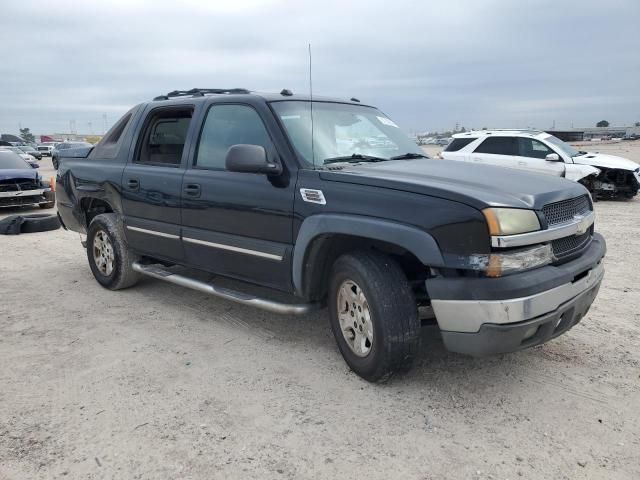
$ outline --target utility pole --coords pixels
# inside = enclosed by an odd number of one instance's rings
[[[106,113],[103,113],[102,117],[103,121],[103,135],[106,134],[107,130],[107,117]]]

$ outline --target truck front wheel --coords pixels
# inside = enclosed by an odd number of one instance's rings
[[[397,263],[388,256],[372,251],[359,251],[343,255],[337,259],[333,266],[329,283],[328,302],[331,327],[342,355],[348,365],[356,374],[369,381],[384,381],[397,371],[405,371],[410,368],[419,349],[420,323],[415,299],[406,277]]]
[[[102,286],[111,290],[117,290],[127,288],[135,284],[139,278],[139,273],[133,270],[131,264],[138,259],[138,256],[132,253],[126,244],[122,222],[118,215],[113,213],[96,215],[91,221],[87,234],[87,254],[90,267],[95,278]]]

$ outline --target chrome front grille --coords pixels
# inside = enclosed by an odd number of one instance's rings
[[[36,182],[28,180],[24,181],[8,181],[0,182],[0,192],[7,192],[18,191],[31,190],[40,188]]]
[[[548,204],[543,207],[542,211],[549,227],[560,224],[573,221],[575,215],[583,215],[591,211],[591,205],[587,194],[582,196]]]

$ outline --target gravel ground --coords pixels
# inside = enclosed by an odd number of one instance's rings
[[[192,479],[231,478],[450,479],[578,478],[640,479],[640,310],[640,198],[630,201],[596,203],[597,229],[606,236],[609,249],[604,283],[589,315],[573,330],[548,344],[519,353],[476,359],[446,352],[436,329],[424,327],[424,349],[412,371],[383,385],[370,385],[349,371],[335,346],[324,311],[304,317],[276,316],[149,279],[126,291],[109,292],[94,282],[77,234],[63,231],[0,238],[0,480],[68,478],[77,479]]]

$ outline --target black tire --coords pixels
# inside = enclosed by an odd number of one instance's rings
[[[417,306],[413,293],[404,273],[396,262],[388,256],[372,251],[358,251],[340,256],[333,265],[329,282],[328,303],[331,327],[343,357],[351,369],[365,380],[373,382],[387,380],[394,372],[410,370],[420,345],[420,323]],[[360,356],[355,353],[347,342],[341,327],[338,312],[339,290],[345,281],[357,284],[366,298],[373,327],[373,337],[368,354]]]
[[[52,163],[55,170],[59,169],[58,168],[58,162],[57,158],[52,156]]]
[[[21,215],[23,221],[20,229],[21,233],[31,233],[51,231],[59,229],[61,226],[59,219],[56,215],[44,214],[32,214],[28,215]]]
[[[39,204],[39,207],[42,209],[50,209],[54,207],[55,207],[55,202],[49,202],[45,203]]]
[[[111,290],[118,290],[133,286],[140,279],[140,274],[132,269],[132,263],[140,259],[128,247],[125,240],[124,229],[121,219],[116,213],[99,214],[91,220],[87,235],[87,257],[92,272],[96,280],[104,287]],[[104,239],[103,232],[111,245],[113,256],[111,264],[111,271],[101,271],[101,267],[97,266],[94,251],[96,244],[96,235]]]

